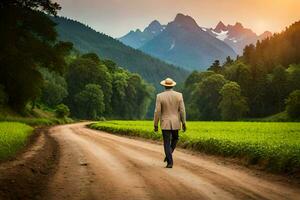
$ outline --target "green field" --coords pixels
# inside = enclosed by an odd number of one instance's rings
[[[24,147],[26,143],[28,138],[31,134],[33,132],[33,128],[27,125],[21,123],[15,122],[0,122],[0,160],[2,160],[10,157],[14,155],[19,150],[23,147]]]
[[[270,122],[188,122],[187,125],[188,130],[185,133],[181,132],[179,146],[186,148],[207,153],[229,157],[236,157],[241,159],[248,164],[257,164],[269,170],[277,172],[299,172],[300,166],[300,123]],[[101,122],[90,125],[91,128],[102,130],[114,133],[136,136],[157,140],[161,139],[161,133],[153,133],[153,121],[109,121],[105,122]]]

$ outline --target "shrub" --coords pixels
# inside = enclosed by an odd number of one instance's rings
[[[97,117],[96,120],[101,121],[106,121],[106,118],[102,116],[103,117]]]
[[[59,104],[56,108],[55,112],[57,117],[59,118],[63,118],[68,116],[70,114],[70,110],[69,110],[68,106],[67,106],[63,104]]]

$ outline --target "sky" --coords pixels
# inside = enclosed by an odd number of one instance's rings
[[[195,19],[199,26],[206,27],[215,27],[218,22],[222,21],[225,25],[240,22],[246,27],[251,29],[258,34],[260,34],[267,30],[273,32],[279,32],[296,21],[300,21],[300,0],[52,0],[57,2],[62,6],[62,10],[59,11],[59,15],[74,19],[88,25],[97,31],[102,32],[113,37],[121,37],[130,31],[138,28],[142,30],[152,21],[156,19],[162,24],[166,24],[174,19],[177,13],[182,13],[190,16]]]

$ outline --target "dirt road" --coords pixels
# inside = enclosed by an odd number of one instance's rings
[[[250,170],[239,167],[233,164],[226,164],[215,159],[211,159],[205,156],[193,155],[180,151],[174,152],[174,169],[163,168],[165,167],[162,144],[160,145],[110,134],[85,128],[85,123],[59,126],[50,129],[50,136],[52,136],[58,141],[60,149],[60,158],[57,171],[50,181],[47,189],[47,193],[43,195],[46,199],[125,199],[129,200],[138,199],[170,199],[174,200],[179,199],[220,199],[224,200],[229,199],[300,199],[300,189],[281,180],[271,180],[255,173],[249,173]]]

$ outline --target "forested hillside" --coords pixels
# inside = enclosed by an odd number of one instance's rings
[[[11,109],[20,114],[39,107],[54,112],[58,118],[66,118],[71,112],[71,116],[81,119],[99,119],[103,117],[134,119],[140,119],[144,117],[154,93],[154,88],[144,81],[140,75],[130,72],[118,66],[115,62],[105,59],[101,59],[94,53],[80,54],[73,47],[72,43],[59,41],[54,22],[49,18],[49,14],[55,16],[57,11],[60,7],[56,3],[36,1],[34,5],[28,1],[13,1],[0,4],[0,11],[1,21],[10,23],[0,23],[1,29],[0,66],[0,115],[4,109]],[[91,38],[93,42],[99,42],[103,45],[101,49],[111,55],[115,53],[116,57],[122,57],[130,56],[124,46],[120,45],[121,50],[117,50],[118,46],[113,47],[108,44],[120,44],[107,36],[99,37],[97,32],[91,30],[90,34],[83,31],[87,38]],[[153,72],[158,67],[170,69],[170,76],[173,69],[183,81],[184,72],[163,63],[141,53],[141,57],[149,59],[148,65],[151,61],[155,67],[142,70],[151,75],[150,71],[152,70],[153,80],[160,77],[153,74],[165,75],[166,71],[160,74],[160,70]],[[135,66],[139,69],[144,68],[143,62]],[[71,35],[77,33],[65,27]],[[139,57],[133,57],[129,59],[141,61]],[[90,50],[98,50],[91,48]],[[85,37],[80,35],[76,36]]]
[[[190,75],[186,81],[184,91],[188,106],[188,114],[190,119],[211,120],[236,120],[245,117],[257,118],[282,113],[289,116],[292,119],[300,119],[300,22],[296,22],[289,27],[284,31],[262,41],[258,41],[256,45],[250,45],[245,47],[243,55],[234,61],[228,57],[226,62],[222,65],[217,59],[206,72],[195,72]],[[284,116],[282,120],[287,120]]]
[[[58,33],[60,40],[72,42],[74,45],[74,47],[83,53],[91,52],[95,52],[102,59],[108,59],[112,60],[121,66],[127,69],[132,72],[135,72],[139,74],[146,80],[156,86],[158,86],[161,80],[167,77],[171,77],[178,82],[184,82],[185,78],[188,76],[188,72],[184,70],[169,64],[145,54],[138,50],[132,48],[123,44],[117,40],[110,37],[101,33],[97,32],[91,28],[79,22],[69,19],[61,17],[50,17],[57,24],[56,29]]]

